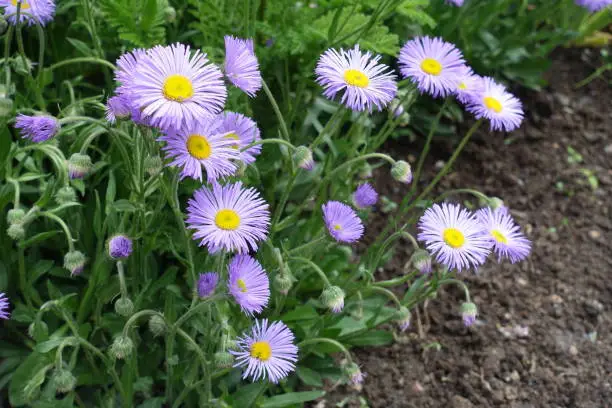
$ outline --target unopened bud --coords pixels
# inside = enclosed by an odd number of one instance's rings
[[[64,267],[69,270],[72,276],[81,274],[84,268],[86,261],[86,257],[82,252],[75,250],[76,251],[71,251],[66,254],[64,258]]]
[[[368,179],[372,177],[373,173],[372,168],[370,164],[366,162],[364,162],[360,168],[358,174],[359,178],[364,179]]]
[[[110,349],[110,354],[114,357],[118,359],[124,359],[128,357],[132,354],[134,346],[133,342],[128,336],[120,335],[115,337]]]
[[[175,22],[176,20],[176,11],[173,7],[169,6],[165,8],[164,13],[166,20],[166,22],[171,23]]]
[[[346,373],[352,385],[359,385],[363,383],[364,379],[367,375],[361,371],[358,365],[353,362],[350,362],[345,368]]]
[[[153,177],[161,173],[163,166],[163,162],[160,156],[149,156],[145,158],[144,165],[145,170],[149,176]]]
[[[314,169],[315,163],[313,157],[312,151],[308,147],[304,146],[300,146],[296,148],[293,157],[295,162],[297,166],[303,169],[310,171]]]
[[[115,303],[114,305],[115,311],[118,315],[126,317],[128,317],[132,315],[134,311],[134,307],[133,303],[129,298],[125,297],[120,297]]]
[[[5,118],[9,117],[13,115],[13,103],[12,99],[5,97],[0,97],[0,118]]]
[[[325,307],[329,308],[333,313],[337,313],[341,312],[344,306],[344,302],[345,294],[343,290],[337,286],[329,286],[325,288],[321,296],[321,299]]]
[[[68,186],[63,186],[65,187],[60,188],[56,194],[55,197],[56,202],[61,205],[62,204],[72,203],[77,201],[77,198],[75,190],[72,187]]]
[[[23,224],[25,220],[26,212],[22,209],[17,208],[15,209],[10,209],[7,214],[7,222],[10,224]]]
[[[413,178],[410,164],[402,160],[398,160],[400,161],[396,161],[391,170],[391,174],[394,179],[400,182],[407,184],[411,183]]]
[[[234,362],[234,356],[228,352],[226,351],[220,351],[215,353],[214,358],[215,363],[216,367],[220,369],[232,367],[232,366]]]
[[[411,313],[409,309],[403,306],[398,310],[397,315],[397,323],[399,327],[402,332],[406,331],[410,326],[411,324]]]
[[[28,326],[28,335],[33,339],[37,341],[37,342],[45,340],[48,336],[48,326],[44,321],[40,320],[36,320]]]
[[[461,311],[463,322],[463,324],[467,327],[471,326],[475,323],[477,314],[477,308],[475,304],[471,302],[464,302],[461,306]]]
[[[107,243],[107,247],[108,255],[114,260],[122,260],[128,258],[132,252],[133,248],[132,240],[126,236],[121,234],[117,234],[110,238]]]
[[[12,224],[8,227],[7,231],[7,235],[12,239],[16,241],[18,241],[24,238],[26,234],[25,228],[24,228],[22,224]]]
[[[68,167],[69,177],[72,179],[81,179],[88,175],[91,171],[93,166],[92,161],[90,156],[86,154],[76,153],[71,155],[68,161]]]
[[[504,201],[501,198],[497,197],[489,197],[487,204],[491,209],[495,210],[501,207],[505,207]]]
[[[148,325],[149,329],[155,338],[163,335],[166,331],[167,326],[165,321],[164,318],[158,315],[153,315],[149,320]]]
[[[425,250],[417,249],[413,254],[410,259],[409,263],[422,274],[428,274],[432,272],[432,259],[429,253]]]
[[[275,276],[273,284],[275,289],[280,293],[285,296],[288,294],[293,285],[293,278],[290,273],[286,269],[285,273],[279,273]]]
[[[13,64],[15,72],[16,72],[21,75],[27,75],[31,72],[33,68],[33,64],[31,60],[27,58],[20,56],[17,57],[13,59]]]
[[[52,377],[52,381],[55,387],[57,393],[67,393],[71,391],[75,388],[77,380],[73,374],[69,371],[62,368],[58,368],[53,372]]]

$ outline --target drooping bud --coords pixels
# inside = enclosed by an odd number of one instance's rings
[[[321,296],[321,299],[325,307],[329,308],[333,313],[337,313],[341,312],[344,306],[344,302],[345,294],[343,290],[337,286],[327,286],[324,290]]]
[[[22,224],[11,224],[7,229],[7,235],[12,239],[16,241],[18,241],[24,238],[26,233],[25,229]]]
[[[314,169],[315,163],[313,157],[312,151],[308,147],[304,146],[300,146],[296,148],[293,157],[295,162],[297,166],[305,170],[311,171]]]
[[[81,179],[88,175],[91,171],[93,166],[92,160],[88,154],[75,153],[71,155],[68,161],[68,167],[69,177],[72,179]]]
[[[414,268],[418,270],[422,274],[428,274],[432,272],[432,259],[429,253],[425,250],[421,249],[417,249],[412,255],[409,261]]]
[[[118,315],[126,317],[128,317],[132,315],[134,311],[134,307],[133,303],[129,298],[125,297],[120,297],[115,303],[114,305],[115,311]]]
[[[273,283],[275,289],[280,293],[285,296],[288,294],[293,285],[293,278],[287,270],[283,273],[278,273],[275,277]]]
[[[118,359],[124,359],[128,357],[132,354],[134,346],[133,342],[130,337],[122,335],[118,335],[120,336],[115,337],[110,349],[110,354],[114,357]]]
[[[366,162],[363,162],[362,166],[360,168],[358,173],[358,177],[362,179],[368,179],[372,177],[373,173],[372,168],[370,164]]]
[[[351,362],[345,366],[345,371],[352,385],[359,385],[363,383],[366,374],[361,371],[358,365],[353,362]]]
[[[394,179],[400,182],[407,184],[411,183],[413,178],[410,164],[402,160],[398,160],[400,161],[396,161],[391,170],[391,174]]]
[[[19,208],[14,208],[16,209],[10,209],[7,214],[7,221],[9,225],[16,224],[22,224],[24,223],[26,214],[24,210]]]
[[[126,236],[121,234],[117,234],[112,237],[108,240],[107,246],[107,250],[108,254],[112,259],[117,260],[122,260],[128,258],[132,252],[133,247],[131,239]]]
[[[149,176],[153,177],[161,173],[163,166],[163,162],[160,156],[156,155],[157,156],[149,156],[145,158],[144,165],[145,170]]]
[[[48,336],[48,326],[44,321],[40,320],[36,320],[28,326],[28,334],[30,337],[38,342],[45,340]]]
[[[403,332],[407,330],[410,327],[411,323],[411,313],[409,309],[403,306],[398,310],[397,315],[397,320],[396,320],[400,330]]]
[[[31,60],[27,58],[20,56],[21,57],[14,58],[12,62],[13,62],[14,69],[18,74],[23,75],[27,75],[31,72],[33,68],[33,64]]]
[[[464,302],[461,306],[461,311],[463,322],[463,324],[467,327],[471,326],[475,323],[477,314],[477,308],[475,304],[471,302]]]
[[[81,251],[75,250],[76,251],[71,251],[66,254],[64,258],[64,267],[69,270],[72,276],[79,275],[83,271],[86,261],[86,257]]]
[[[489,197],[487,204],[491,209],[495,210],[501,207],[505,207],[504,201],[501,198],[497,197]]]
[[[65,186],[65,187],[60,188],[56,194],[55,197],[56,202],[61,205],[62,204],[72,203],[77,201],[76,191],[73,188],[69,186]]]
[[[149,329],[155,338],[163,335],[166,331],[167,327],[164,318],[158,315],[154,315],[149,319],[148,324]]]
[[[0,97],[0,118],[5,118],[9,117],[13,115],[13,100],[9,98],[5,97]]]
[[[75,389],[77,379],[70,371],[63,368],[57,368],[52,375],[52,381],[55,387],[57,393],[67,393]]]
[[[220,369],[232,367],[232,366],[234,362],[234,356],[226,351],[219,351],[214,354],[214,359],[216,367]]]
[[[172,23],[176,21],[176,15],[177,15],[176,11],[173,7],[169,6],[165,8],[164,13],[166,20],[167,23]]]

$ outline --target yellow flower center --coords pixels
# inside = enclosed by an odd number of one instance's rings
[[[198,134],[194,134],[188,137],[187,144],[187,149],[190,155],[195,158],[200,160],[207,159],[210,157],[212,151],[211,146],[206,137]]]
[[[344,78],[345,82],[349,85],[356,86],[362,88],[366,88],[369,83],[369,78],[362,72],[358,70],[352,69],[347,69],[344,74]]]
[[[162,91],[166,99],[178,102],[182,102],[192,97],[194,93],[193,85],[189,79],[183,75],[175,74],[167,77],[164,83]]]
[[[26,0],[22,0],[21,3],[21,10],[25,10],[30,9],[30,6]],[[11,0],[11,4],[16,7],[18,7],[17,6],[19,2],[18,0]]]
[[[337,224],[333,226],[334,230],[340,230],[342,229],[341,225]]]
[[[432,58],[426,58],[422,61],[421,66],[421,68],[424,72],[428,74],[437,76],[441,74],[442,69],[442,65],[436,60]]]
[[[229,209],[222,209],[217,212],[215,219],[215,223],[218,228],[225,230],[235,230],[239,227],[240,223],[240,217],[236,211]]]
[[[233,132],[228,134],[223,138],[228,139],[235,140],[236,142],[231,146],[232,148],[237,150],[239,147],[240,138],[239,137],[236,133]]]
[[[459,248],[463,246],[465,242],[465,238],[462,232],[455,228],[446,228],[443,233],[443,238],[446,244],[454,248]]]
[[[508,243],[508,240],[505,235],[504,235],[498,230],[493,230],[492,229],[491,234],[495,240],[501,243],[506,244]]]
[[[461,82],[458,86],[459,89],[461,90],[465,90],[467,89],[467,85],[463,82]]]
[[[246,283],[245,283],[243,279],[238,279],[237,282],[236,282],[241,291],[241,292],[246,293],[247,291]]]
[[[265,341],[260,341],[252,344],[250,349],[250,353],[251,357],[257,358],[261,361],[266,361],[270,359],[272,355],[272,351],[271,347],[269,343]]]
[[[485,96],[487,97],[484,97],[484,103],[486,107],[490,110],[492,110],[497,113],[501,112],[503,108],[501,103],[495,98],[489,96]]]

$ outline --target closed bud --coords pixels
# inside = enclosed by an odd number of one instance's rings
[[[349,364],[345,366],[345,371],[352,385],[358,385],[362,384],[366,375],[366,374],[361,371],[358,365],[353,362],[350,362]]]
[[[337,313],[341,312],[344,306],[344,302],[345,294],[343,290],[337,286],[327,286],[324,290],[321,296],[321,299],[325,307],[329,308],[333,313]]]
[[[37,341],[43,340],[48,337],[48,326],[44,321],[38,320],[33,321],[28,327],[28,335],[33,339]]]
[[[54,371],[52,375],[52,382],[54,385],[57,393],[67,393],[71,391],[75,388],[77,380],[73,374],[69,371],[63,368],[59,368]]]
[[[93,166],[92,160],[88,154],[75,153],[71,155],[68,161],[68,171],[70,179],[81,179],[88,175],[91,171]]]
[[[372,168],[370,164],[366,162],[364,162],[360,168],[358,174],[359,178],[364,179],[368,179],[372,177],[373,173]]]
[[[160,156],[149,156],[145,158],[144,165],[145,170],[149,176],[153,177],[161,173],[163,166],[163,162]]]
[[[153,315],[148,322],[148,327],[154,337],[158,337],[164,335],[166,331],[167,327],[164,318],[158,315]]]
[[[0,97],[0,118],[6,118],[12,116],[13,116],[13,104],[14,106],[12,99],[5,97]]]
[[[16,241],[18,241],[24,238],[26,234],[25,228],[24,228],[22,224],[12,224],[8,227],[7,231],[7,235],[12,239]]]
[[[397,320],[396,320],[399,327],[402,332],[406,331],[410,326],[411,324],[411,313],[409,309],[403,306],[398,310],[397,315]]]
[[[472,326],[475,323],[477,314],[477,308],[475,304],[471,302],[464,302],[461,306],[461,312],[463,323],[466,327]]]
[[[134,306],[132,301],[128,298],[124,297],[120,297],[115,303],[114,305],[115,311],[118,315],[126,317],[128,317],[132,315],[134,311]]]
[[[400,182],[407,184],[411,183],[413,178],[410,164],[402,160],[398,160],[400,161],[396,161],[391,170],[391,174],[394,179]]]
[[[176,20],[176,11],[173,7],[169,6],[165,8],[164,13],[166,20],[166,22],[171,23],[175,22]]]
[[[487,204],[491,209],[495,210],[501,207],[505,207],[504,201],[501,198],[497,197],[489,197]]]
[[[86,257],[82,252],[75,250],[76,251],[71,251],[66,254],[64,258],[64,267],[69,270],[72,276],[81,274],[84,268],[86,261]]]
[[[128,258],[132,252],[133,248],[132,240],[128,237],[122,234],[118,234],[113,236],[109,239],[107,243],[107,247],[108,255],[114,260],[122,260]]]
[[[110,352],[112,356],[118,359],[124,359],[128,357],[132,354],[134,346],[133,342],[130,337],[122,335],[118,335],[114,340],[112,346],[111,344]]]
[[[293,157],[295,162],[297,166],[303,169],[310,171],[314,169],[315,163],[313,157],[312,151],[308,147],[304,146],[298,146],[295,150]]]
[[[226,351],[219,351],[214,354],[214,359],[216,367],[220,369],[232,367],[232,366],[234,362],[234,356],[228,352]]]
[[[432,272],[432,259],[429,253],[425,250],[417,249],[410,258],[409,263],[422,274],[428,274]]]
[[[7,214],[7,222],[10,224],[23,224],[25,220],[26,212],[22,209],[17,208],[15,209],[10,209]]]
[[[56,202],[61,205],[62,204],[72,203],[77,201],[77,198],[75,190],[72,187],[68,186],[63,186],[65,187],[60,188],[56,194],[55,197]]]
[[[285,269],[285,273],[280,273],[276,275],[273,284],[275,289],[280,293],[285,296],[288,294],[293,285],[293,278],[289,272]]]
[[[19,57],[13,59],[13,64],[15,72],[16,72],[21,75],[27,75],[31,72],[33,68],[33,64],[31,60],[27,58],[21,57],[23,56],[17,56]]]

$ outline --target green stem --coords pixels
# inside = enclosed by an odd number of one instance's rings
[[[42,95],[42,90],[37,84],[30,70],[26,70],[28,71],[28,77],[30,81],[30,85],[33,87],[37,105],[38,105],[40,110],[45,111],[46,109],[46,104]],[[17,41],[18,49],[23,61],[24,67],[28,68],[27,67],[27,57],[25,54],[25,50],[21,30],[21,23],[17,23],[16,36]],[[21,3],[18,3],[16,19],[19,21],[19,18]]]
[[[306,258],[300,257],[290,257],[290,260],[298,261],[308,265],[319,274],[319,275],[324,282],[326,287],[332,286],[329,280],[325,274],[318,265],[317,265],[312,261]]]
[[[368,289],[385,295],[386,296],[394,302],[395,302],[398,307],[403,307],[401,303],[398,299],[393,292],[380,286],[370,286]]]
[[[259,145],[274,143],[284,145],[291,149],[291,150],[295,150],[296,148],[294,145],[287,141],[282,139],[274,138],[266,138],[268,139],[263,139],[255,141],[241,149],[241,153],[249,149],[254,146]]]
[[[297,172],[292,172],[292,174],[287,185],[283,190],[280,201],[276,207],[273,218],[272,225],[276,226],[281,217],[290,194],[294,184],[297,178]],[[291,158],[288,160],[292,160]]]
[[[7,177],[7,181],[12,184],[13,184],[14,188],[14,206],[13,206],[16,210],[19,206],[20,202],[20,184],[17,180],[12,178],[13,177]]]
[[[487,201],[489,200],[489,197],[482,193],[476,190],[470,189],[454,189],[445,192],[439,196],[433,201],[438,202],[450,195],[458,193],[464,193],[471,194],[480,199]]]
[[[128,294],[127,287],[125,280],[124,267],[122,262],[118,261],[116,264],[117,267],[120,286],[121,296],[122,298],[126,299],[128,298]]]
[[[204,370],[204,376],[209,377],[209,373],[207,369],[207,362],[206,357],[200,347],[191,336],[183,330],[177,327],[176,331],[178,335],[179,335],[189,343],[194,350],[193,350],[197,355],[200,360],[202,367],[203,372]]]
[[[48,212],[41,212],[40,215],[41,215],[52,220],[56,222],[61,226],[64,231],[68,243],[69,249],[70,252],[74,251],[74,241],[69,229],[65,222],[59,217],[56,215],[52,213]]]
[[[465,295],[466,301],[467,302],[471,302],[470,297],[469,290],[467,286],[464,282],[457,279],[452,278],[448,278],[443,280],[439,282],[439,285],[448,284],[455,284],[459,286],[463,289]]]
[[[408,274],[400,277],[388,280],[375,282],[372,284],[381,287],[392,287],[400,285],[411,280],[415,275],[414,271],[413,273]]]
[[[20,289],[28,306],[32,308],[32,302],[30,298],[30,288],[27,282],[25,262],[25,252],[24,248],[20,245],[18,245],[18,250],[19,260],[18,258],[19,266],[19,271]]]
[[[339,107],[333,114],[319,134],[316,139],[312,142],[310,146],[310,150],[314,150],[320,143],[331,128],[333,123],[340,117],[344,114],[345,110],[344,107]]]
[[[369,153],[349,160],[337,167],[333,170],[326,176],[322,182],[323,185],[325,181],[330,179],[333,175],[342,170],[359,161],[366,161],[369,159],[379,158],[388,161],[392,166],[397,162],[388,155],[380,153]]]
[[[221,299],[225,296],[221,295],[215,295],[202,301],[195,306],[192,307],[182,316],[174,323],[173,327],[177,329],[192,316],[197,312],[205,308],[210,303]]]
[[[290,141],[290,135],[282,114],[278,105],[272,93],[264,80],[262,80],[262,85],[263,89],[267,96],[271,104],[279,122],[281,130],[281,133],[285,139],[285,140]]]
[[[164,318],[163,314],[153,310],[147,309],[148,310],[143,310],[136,313],[131,316],[128,320],[124,326],[122,334],[127,337],[129,335],[129,331],[134,324],[136,323],[139,318],[146,316],[153,316],[155,315]]]
[[[308,242],[307,243],[292,249],[287,253],[291,255],[291,254],[298,253],[303,250],[305,249],[318,244],[326,239],[326,235],[322,233],[319,237],[312,240]]]
[[[14,25],[9,25],[6,35],[5,40],[4,58],[5,76],[5,82],[7,93],[10,88],[11,76],[11,71],[9,62],[10,52],[10,46],[14,29]]]
[[[334,345],[344,353],[348,361],[348,362],[352,362],[352,357],[349,351],[339,342],[335,340],[328,338],[315,338],[311,339],[308,339],[301,342],[296,346],[300,349],[308,345],[319,343],[326,343]]]
[[[52,65],[47,68],[51,71],[64,66],[72,64],[81,63],[91,63],[100,64],[105,66],[113,70],[117,69],[115,65],[103,59],[96,58],[90,57],[81,57],[77,58],[74,58],[62,61]]]

